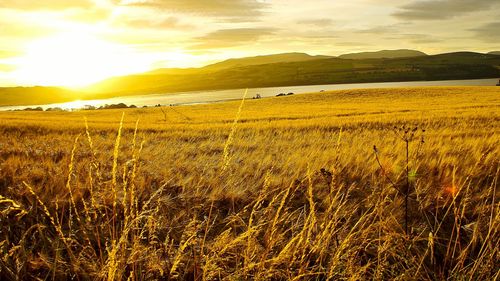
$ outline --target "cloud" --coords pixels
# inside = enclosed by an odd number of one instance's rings
[[[357,30],[355,31],[356,33],[367,34],[373,34],[377,35],[391,33],[395,33],[399,31],[399,26],[395,25],[387,25],[383,26],[375,26],[370,28]]]
[[[139,0],[125,1],[123,0],[119,3],[122,5],[136,7],[145,7],[159,9],[174,12],[194,14],[218,17],[240,19],[244,18],[249,20],[253,20],[262,14],[262,10],[269,5],[261,1],[249,0],[184,0],[180,1],[176,0]]]
[[[309,19],[299,20],[297,23],[299,24],[316,26],[323,27],[329,26],[329,25],[333,24],[333,20],[326,18],[322,18],[318,19]]]
[[[123,26],[138,29],[155,29],[159,30],[168,29],[188,29],[193,26],[187,24],[183,24],[179,22],[178,18],[172,16],[167,18],[159,19],[147,19],[143,18],[125,19],[115,20],[115,25],[119,26]]]
[[[435,1],[427,0],[425,1],[415,1],[400,7],[400,10],[393,14],[395,17],[406,20],[437,20],[448,19],[464,15],[469,13],[488,10],[494,5],[499,3],[498,0],[439,0]]]
[[[296,37],[304,39],[318,39],[323,40],[336,39],[340,37],[336,35],[327,34],[323,34],[319,33],[317,34],[312,34],[301,36],[296,36]]]
[[[95,7],[88,9],[71,9],[65,12],[64,17],[66,19],[86,23],[91,23],[100,22],[108,19],[112,14],[112,10]]]
[[[8,40],[12,40],[12,38],[26,38],[31,39],[48,35],[54,32],[54,30],[40,25],[36,25],[33,23],[24,22],[16,21],[3,21],[2,22],[0,18],[0,30],[2,30],[2,36],[1,34],[2,39],[11,38]]]
[[[15,66],[7,64],[4,64],[0,63],[0,72],[10,72],[15,70],[16,69]]]
[[[259,40],[262,37],[272,35],[275,33],[276,29],[272,28],[237,28],[235,29],[223,29],[212,32],[202,37],[196,38],[200,43],[193,46],[193,48],[197,49],[210,48],[223,48],[232,47],[240,45],[247,43],[252,43]]]
[[[488,42],[500,43],[500,21],[496,21],[498,22],[492,22],[469,30],[475,32],[477,38],[483,41]]]
[[[365,42],[351,42],[347,41],[345,42],[335,42],[334,45],[344,47],[355,47],[364,46],[368,46],[371,45]]]
[[[90,8],[94,6],[94,2],[90,0],[43,0],[39,1],[25,0],[0,0],[0,8],[14,9],[27,10],[63,10],[73,8]]]
[[[413,44],[430,44],[441,43],[447,39],[439,38],[439,39],[430,35],[426,34],[414,33],[406,33],[402,34],[396,34],[389,36],[383,38],[387,40],[392,40],[409,42]]]
[[[11,51],[7,50],[0,50],[0,59],[2,59],[14,57],[20,55],[20,52]]]

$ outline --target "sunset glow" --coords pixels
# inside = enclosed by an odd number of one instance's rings
[[[499,23],[500,2],[491,0],[459,1],[449,0],[429,1],[407,0],[400,1],[384,0],[380,1],[366,0],[341,1],[319,0],[311,2],[295,0],[253,0],[211,1],[189,0],[184,1],[132,0],[19,1],[3,0],[0,4],[0,86],[31,85],[46,85],[83,86],[108,77],[163,68],[199,67],[226,59],[232,58],[291,52],[306,52],[312,55],[338,55],[346,53],[387,49],[414,49],[431,54],[466,50],[484,52],[500,49]]]
[[[144,58],[124,46],[119,45],[99,40],[90,36],[74,34],[61,34],[56,36],[46,38],[32,42],[28,45],[25,55],[19,59],[16,71],[13,74],[13,78],[17,80],[19,84],[48,85],[58,85],[74,87],[83,86],[112,76],[121,75],[146,71],[151,67],[149,62]]]

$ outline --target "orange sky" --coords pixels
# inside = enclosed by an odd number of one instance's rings
[[[500,0],[441,0],[433,1],[411,0],[318,0],[314,1],[282,0],[178,0],[48,0],[40,1],[18,0],[0,0],[0,86],[27,85],[46,85],[83,86],[108,77],[140,72],[162,67],[196,67],[228,58],[285,52],[306,52],[312,54],[336,55],[350,52],[405,48],[416,49],[429,53],[435,53],[460,50],[485,51],[500,50]]]

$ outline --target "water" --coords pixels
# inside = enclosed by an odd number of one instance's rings
[[[158,104],[165,105],[200,104],[239,99],[243,97],[245,89],[233,89],[230,90],[201,91],[146,95],[129,96],[95,100],[79,100],[70,102],[40,105],[10,106],[0,107],[0,111],[23,109],[29,107],[40,107],[44,109],[58,107],[67,110],[79,109],[83,108],[87,105],[97,107],[107,104],[114,104],[123,103],[129,105],[135,105],[139,107],[146,106],[153,106]],[[474,80],[458,80],[436,81],[395,82],[373,83],[341,84],[319,85],[258,88],[248,89],[247,99],[259,94],[263,97],[270,97],[275,96],[280,93],[288,93],[292,92],[298,94],[335,90],[356,89],[379,88],[415,87],[424,86],[495,86],[499,79],[478,79]]]

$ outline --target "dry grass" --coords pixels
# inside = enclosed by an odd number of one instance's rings
[[[424,280],[435,279],[498,280],[500,206],[498,202],[500,105],[500,89],[492,87],[450,87],[388,90],[356,90],[206,105],[126,110],[121,123],[122,111],[86,111],[68,113],[30,112],[0,112],[0,274],[3,280],[34,279],[82,279],[132,280],[161,279],[214,280],[268,279],[277,280],[375,279]],[[405,132],[409,126],[414,136],[409,144],[407,165],[405,142],[397,135]],[[408,180],[410,186],[408,200],[408,234],[405,233],[405,192]]]

